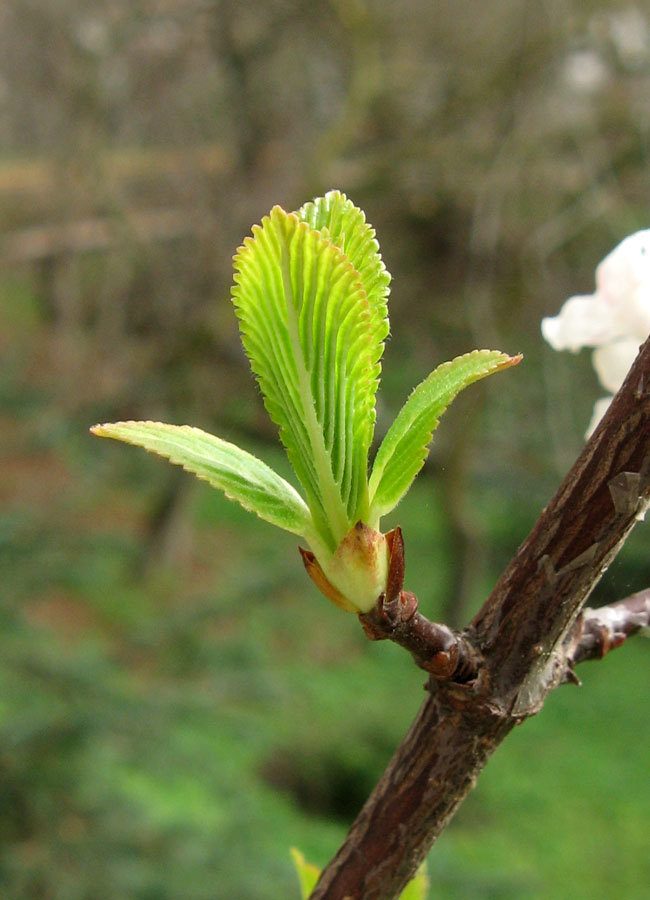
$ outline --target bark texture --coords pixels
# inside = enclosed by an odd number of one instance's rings
[[[637,633],[642,629],[650,629],[650,589],[646,589],[614,604],[596,609],[585,609],[577,621],[567,648],[567,661],[570,666],[591,659],[602,659],[607,653],[621,645],[629,637]]]
[[[406,591],[400,603],[399,586],[361,621],[370,637],[392,637],[412,652],[418,664],[430,671],[429,693],[417,717],[377,785],[352,826],[346,840],[322,874],[310,900],[390,900],[397,897],[473,785],[483,766],[514,725],[539,711],[548,692],[561,683],[576,680],[572,665],[603,654],[649,622],[648,591],[603,610],[581,610],[587,597],[650,502],[650,340],[645,343],[631,371],[601,423],[498,582],[482,609],[461,635],[422,619]],[[441,649],[448,653],[454,641],[475,667],[449,667],[437,675],[431,661]],[[424,645],[430,636],[430,658]]]

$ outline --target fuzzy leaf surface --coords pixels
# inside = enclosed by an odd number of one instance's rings
[[[370,523],[374,528],[379,518],[394,508],[409,488],[428,455],[428,447],[441,416],[458,393],[470,384],[488,375],[518,363],[521,357],[511,357],[498,351],[476,350],[439,366],[412,392],[388,431],[376,455],[370,480],[370,496],[371,504]]]
[[[332,552],[357,518],[367,516],[367,458],[374,427],[376,391],[383,348],[359,274],[342,250],[300,218],[276,206],[237,251],[233,299],[240,322],[242,341],[263,394],[267,411],[280,430],[280,435],[298,477],[305,490],[315,526]]]
[[[343,251],[358,273],[369,303],[373,340],[383,342],[389,331],[387,300],[391,278],[382,260],[374,229],[367,223],[364,212],[353,204],[344,194],[338,191],[332,191],[303,205],[296,213],[300,219],[319,231]]]
[[[262,519],[285,530],[309,538],[313,530],[311,518],[307,505],[294,488],[266,464],[253,455],[232,444],[192,426],[178,426],[155,422],[128,421],[94,426],[91,430],[96,435],[112,438],[144,448],[169,460],[223,491],[227,497],[238,502],[242,507],[257,514]]]

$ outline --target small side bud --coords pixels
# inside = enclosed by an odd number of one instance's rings
[[[312,552],[301,548],[302,558],[309,575],[321,592],[336,605],[347,612],[365,613],[375,605],[380,595],[386,592],[389,567],[389,548],[386,536],[359,521],[345,536],[330,559],[317,560]]]
[[[312,552],[301,547],[299,547],[303,562],[307,573],[321,593],[322,593],[334,604],[345,611],[350,612],[357,612],[357,609],[329,582],[315,556]]]
[[[404,543],[401,527],[397,527],[385,535],[389,553],[389,565],[386,588],[386,599],[389,604],[398,598],[402,590],[404,579],[405,570]]]

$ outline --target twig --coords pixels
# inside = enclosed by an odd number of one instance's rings
[[[441,680],[451,679],[461,683],[472,681],[478,674],[481,656],[463,634],[451,630],[445,625],[432,622],[418,612],[418,600],[414,594],[402,589],[404,574],[404,544],[401,528],[397,527],[386,536],[390,550],[390,559],[386,593],[380,596],[375,607],[367,613],[358,616],[366,636],[371,640],[390,639],[410,652],[418,666]]]
[[[581,627],[576,624],[582,605],[650,502],[650,343],[648,339],[600,425],[497,584],[489,599],[462,637],[480,661],[476,677],[465,683],[430,679],[431,690],[416,719],[351,828],[346,840],[321,876],[310,900],[390,900],[397,897],[471,788],[490,755],[516,723],[540,710],[549,691],[567,679],[567,638],[582,627],[573,661],[589,658],[606,621],[611,635],[632,633],[613,613],[585,612]],[[370,613],[370,627],[386,630],[381,618],[399,593],[396,583],[388,589],[383,605]],[[428,632],[416,619],[415,634]],[[421,648],[407,647],[418,657]],[[634,618],[636,606],[628,604]]]
[[[642,629],[650,628],[650,588],[615,603],[595,609],[585,608],[576,623],[567,652],[567,660],[571,666],[587,660],[602,659],[607,653],[623,644],[627,638],[637,633]]]

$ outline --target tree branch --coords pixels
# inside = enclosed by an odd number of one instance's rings
[[[644,629],[650,628],[650,588],[615,603],[595,609],[585,608],[577,621],[566,647],[567,662],[571,666],[587,660],[602,659],[607,653],[623,644],[627,638]]]
[[[433,623],[418,612],[418,600],[414,594],[402,589],[405,569],[403,534],[399,526],[386,535],[390,551],[390,557],[386,593],[380,596],[374,608],[367,613],[358,615],[366,636],[371,640],[390,639],[409,651],[417,665],[440,679],[453,679],[459,682],[471,681],[476,677],[481,661],[480,656],[469,641],[461,634],[453,631],[445,625]]]
[[[630,615],[587,611],[578,619],[583,603],[650,502],[650,340],[645,343],[626,380],[601,423],[482,608],[462,637],[478,664],[474,679],[429,680],[429,695],[381,779],[358,816],[341,848],[322,874],[310,900],[391,900],[399,894],[473,785],[492,752],[518,722],[540,710],[548,691],[569,678],[570,664],[596,655],[599,634],[604,648],[607,635],[631,634],[630,616],[648,616],[628,601]],[[380,605],[370,613],[370,629],[386,630]],[[402,644],[411,639],[394,629]],[[416,619],[415,632],[428,630]],[[443,633],[435,626],[433,635],[444,640]]]

